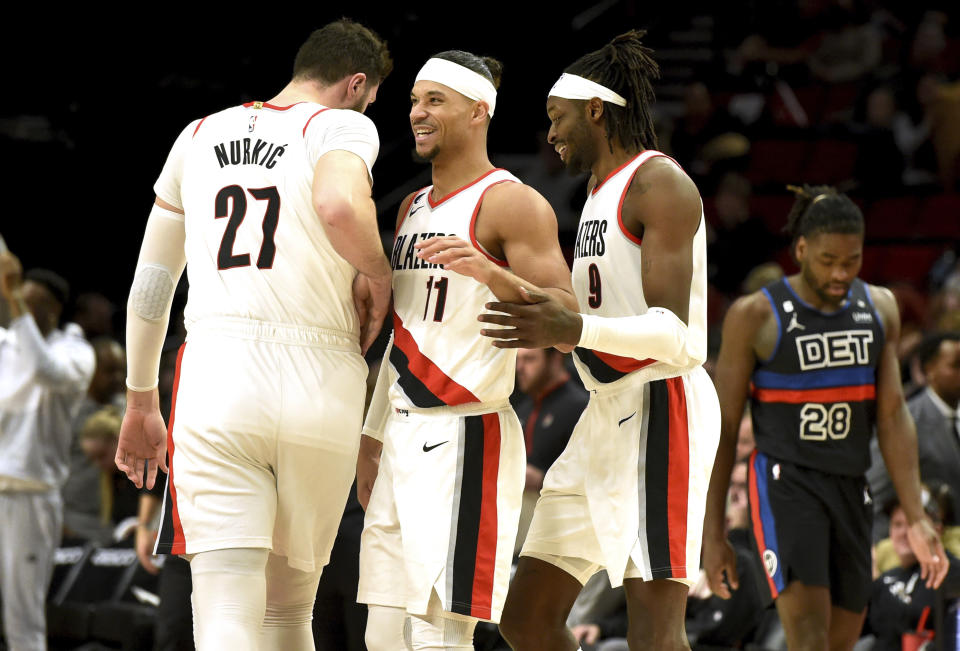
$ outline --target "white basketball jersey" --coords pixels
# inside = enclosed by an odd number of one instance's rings
[[[315,165],[320,156],[335,149],[351,151],[362,158],[370,171],[380,146],[373,122],[356,111],[329,109],[318,104],[304,102],[285,107],[253,102],[219,112],[189,125],[176,142],[155,189],[159,197],[185,211],[185,246],[189,291],[185,317],[188,326],[204,319],[222,317],[323,328],[357,337],[359,330],[352,298],[352,284],[356,270],[335,252],[313,207],[311,193]]]
[[[472,279],[417,258],[415,244],[433,236],[454,235],[469,241],[490,259],[504,267],[506,263],[489,255],[475,238],[474,225],[485,193],[491,186],[504,182],[520,182],[506,170],[495,169],[468,185],[436,201],[431,198],[432,186],[419,190],[410,202],[398,227],[392,252],[394,311],[394,339],[390,357],[392,383],[389,394],[391,402],[397,408],[413,407],[422,408],[505,401],[513,391],[516,351],[493,347],[489,339],[480,335],[481,324],[477,319],[487,302],[498,300],[487,286]]]
[[[638,168],[651,158],[666,155],[647,149],[613,172],[592,190],[582,210],[575,247],[572,280],[581,313],[609,317],[620,317],[645,314],[648,308],[643,292],[641,271],[642,241],[625,228],[621,216],[622,204]],[[705,223],[701,207],[701,219],[693,241],[693,272],[690,291],[687,344],[696,363],[683,369],[650,359],[640,360],[577,347],[574,353],[575,364],[587,388],[592,389],[618,380],[632,373],[638,373],[651,380],[677,376],[703,363],[707,352],[707,331],[706,298],[707,280]]]

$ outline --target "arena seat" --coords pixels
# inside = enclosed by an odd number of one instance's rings
[[[801,179],[799,175],[806,158],[809,145],[806,141],[784,140],[760,140],[752,143],[747,177],[756,186],[760,186],[776,184],[785,185],[789,183],[796,183]]]
[[[816,141],[813,145],[809,156],[801,173],[801,177],[805,183],[814,184],[834,184],[853,178],[857,155],[857,147],[854,143],[838,140],[826,139]]]

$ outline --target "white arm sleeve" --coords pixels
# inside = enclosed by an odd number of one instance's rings
[[[315,167],[319,158],[330,151],[342,150],[352,152],[363,160],[372,183],[372,169],[379,152],[379,137],[375,126],[371,120],[362,114],[352,110],[328,109],[311,121],[305,134],[305,140],[311,166]]]
[[[137,266],[127,305],[127,322],[126,337],[128,362],[127,385],[131,390],[146,391],[155,388],[158,383],[159,365],[163,342],[166,335],[173,294],[186,263],[184,249],[185,237],[184,216],[155,204],[149,216]]]
[[[388,394],[391,383],[389,369],[390,364],[389,358],[393,342],[393,334],[391,333],[380,367],[374,391],[361,433],[382,442],[383,432],[389,411],[389,403]]]
[[[578,345],[585,348],[636,359],[654,359],[679,367],[685,367],[699,360],[690,352],[688,344],[688,327],[671,311],[661,307],[652,307],[646,314],[624,317],[601,317],[593,315],[581,315],[583,325]]]

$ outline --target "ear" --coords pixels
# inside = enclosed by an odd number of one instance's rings
[[[803,235],[798,236],[794,246],[794,256],[798,262],[802,262],[807,252],[808,242]]]
[[[367,77],[365,73],[360,72],[348,77],[345,92],[347,98],[351,100],[362,95],[365,92]]]
[[[478,101],[474,103],[471,115],[471,121],[481,121],[485,123],[489,115],[489,107],[484,101]]]
[[[604,114],[604,108],[603,101],[598,98],[592,98],[585,104],[585,110],[586,116],[592,123],[599,124]]]

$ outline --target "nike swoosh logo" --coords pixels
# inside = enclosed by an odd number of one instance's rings
[[[418,206],[410,212],[410,216],[412,216],[414,214],[424,206]]]
[[[422,448],[424,452],[428,452],[450,441],[446,441],[429,446],[425,443],[423,444],[423,448]]]
[[[629,416],[622,419],[618,422],[618,426],[622,426],[622,424],[636,415],[636,411]]]

